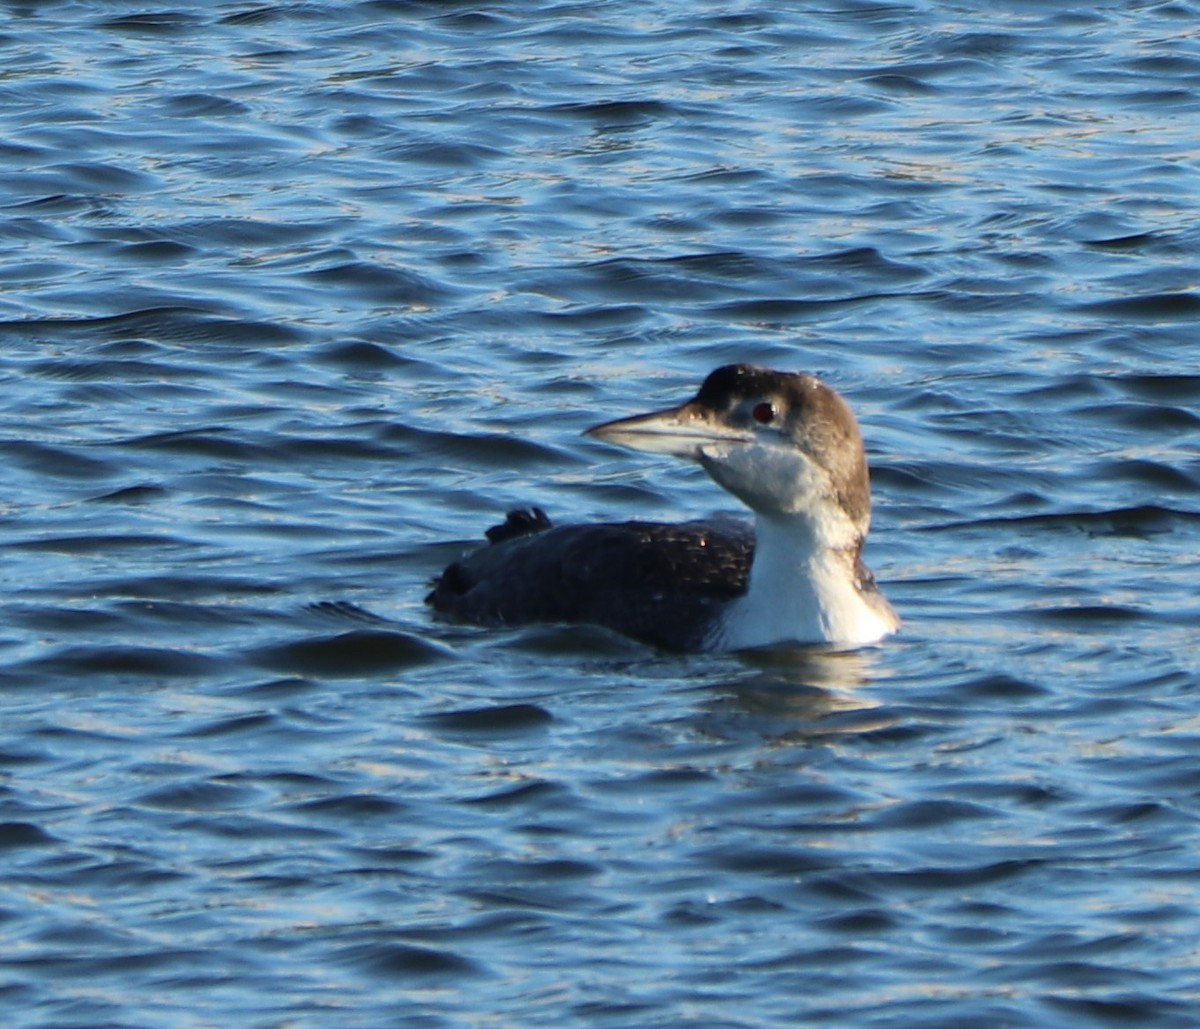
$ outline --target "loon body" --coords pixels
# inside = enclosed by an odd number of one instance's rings
[[[517,511],[487,533],[490,543],[447,567],[428,599],[437,611],[477,624],[514,626],[540,622],[594,624],[665,648],[689,651],[733,650],[789,643],[851,645],[872,643],[898,630],[899,618],[879,591],[861,556],[870,521],[869,475],[861,435],[851,409],[835,391],[814,376],[732,364],[711,372],[695,397],[678,407],[604,423],[587,430],[589,436],[631,449],[692,460],[755,513],[755,526],[721,520],[669,524],[639,521],[554,527],[540,510]]]

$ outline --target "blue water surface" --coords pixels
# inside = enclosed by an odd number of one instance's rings
[[[0,706],[0,1007],[9,1026],[956,1026],[1196,1025],[1200,751],[1200,6],[1192,0],[1058,4],[932,0],[689,3],[227,2],[182,8],[119,0],[12,1],[0,17]],[[698,470],[581,439],[586,425],[684,400],[710,369],[734,360],[821,373],[855,405],[869,443],[876,507],[868,558],[906,625],[898,638],[863,652],[678,656],[584,629],[482,630],[435,621],[422,602],[430,579],[513,506],[537,502],[557,521],[693,517],[737,507]]]

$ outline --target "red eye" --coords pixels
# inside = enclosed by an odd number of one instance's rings
[[[771,423],[775,420],[776,412],[773,403],[764,401],[755,405],[751,412],[752,416],[756,422],[766,425]]]

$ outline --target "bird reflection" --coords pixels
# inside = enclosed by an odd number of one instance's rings
[[[797,647],[743,653],[745,674],[705,685],[708,699],[703,705],[704,719],[701,731],[716,738],[729,738],[749,731],[783,745],[832,736],[851,735],[881,729],[894,723],[894,717],[883,714],[877,702],[856,691],[877,678],[884,656],[879,650],[837,651]]]

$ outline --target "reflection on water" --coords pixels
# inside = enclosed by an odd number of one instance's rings
[[[798,647],[746,652],[738,656],[751,667],[729,680],[705,683],[704,690],[708,698],[703,705],[702,732],[719,739],[723,732],[738,735],[754,732],[771,745],[801,745],[839,734],[870,732],[890,724],[893,720],[870,693],[858,691],[875,681],[877,667],[886,660],[882,652],[874,647],[850,652]]]

